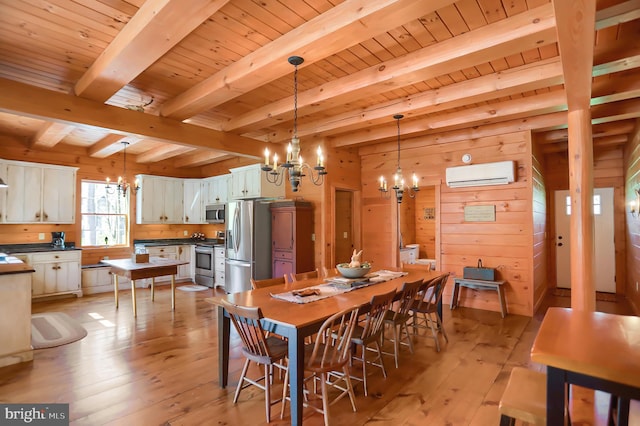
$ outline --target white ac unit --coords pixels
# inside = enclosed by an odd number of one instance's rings
[[[478,186],[507,184],[513,182],[515,177],[515,165],[514,161],[503,161],[499,162],[451,167],[446,169],[446,184],[452,188]]]

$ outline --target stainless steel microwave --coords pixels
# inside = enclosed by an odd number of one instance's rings
[[[205,210],[205,218],[207,223],[225,223],[225,204],[213,204],[211,205],[206,205]]]

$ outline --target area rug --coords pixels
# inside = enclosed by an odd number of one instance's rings
[[[53,312],[49,313],[32,314],[32,331],[31,342],[34,349],[40,349],[58,346],[74,342],[83,338],[87,335],[86,329],[76,320],[64,313],[60,312]]]
[[[596,301],[614,302],[618,302],[616,294],[600,292],[596,292]],[[571,297],[571,289],[555,288],[552,292],[553,295],[559,297]]]
[[[195,292],[200,291],[209,290],[209,287],[198,285],[192,284],[194,285],[186,285],[178,287],[176,288],[179,290],[191,292]]]

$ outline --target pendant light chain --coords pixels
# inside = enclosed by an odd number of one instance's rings
[[[294,123],[293,136],[297,138],[297,120],[298,116],[297,112],[298,98],[298,65],[295,65],[294,76]]]

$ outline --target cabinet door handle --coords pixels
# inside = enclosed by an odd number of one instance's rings
[[[185,221],[188,222],[189,221],[189,217],[187,216],[185,216]]]
[[[44,215],[44,219],[48,219],[48,213],[47,215],[45,211]]]
[[[35,218],[39,219],[40,217],[40,212],[36,212],[35,217]]]

